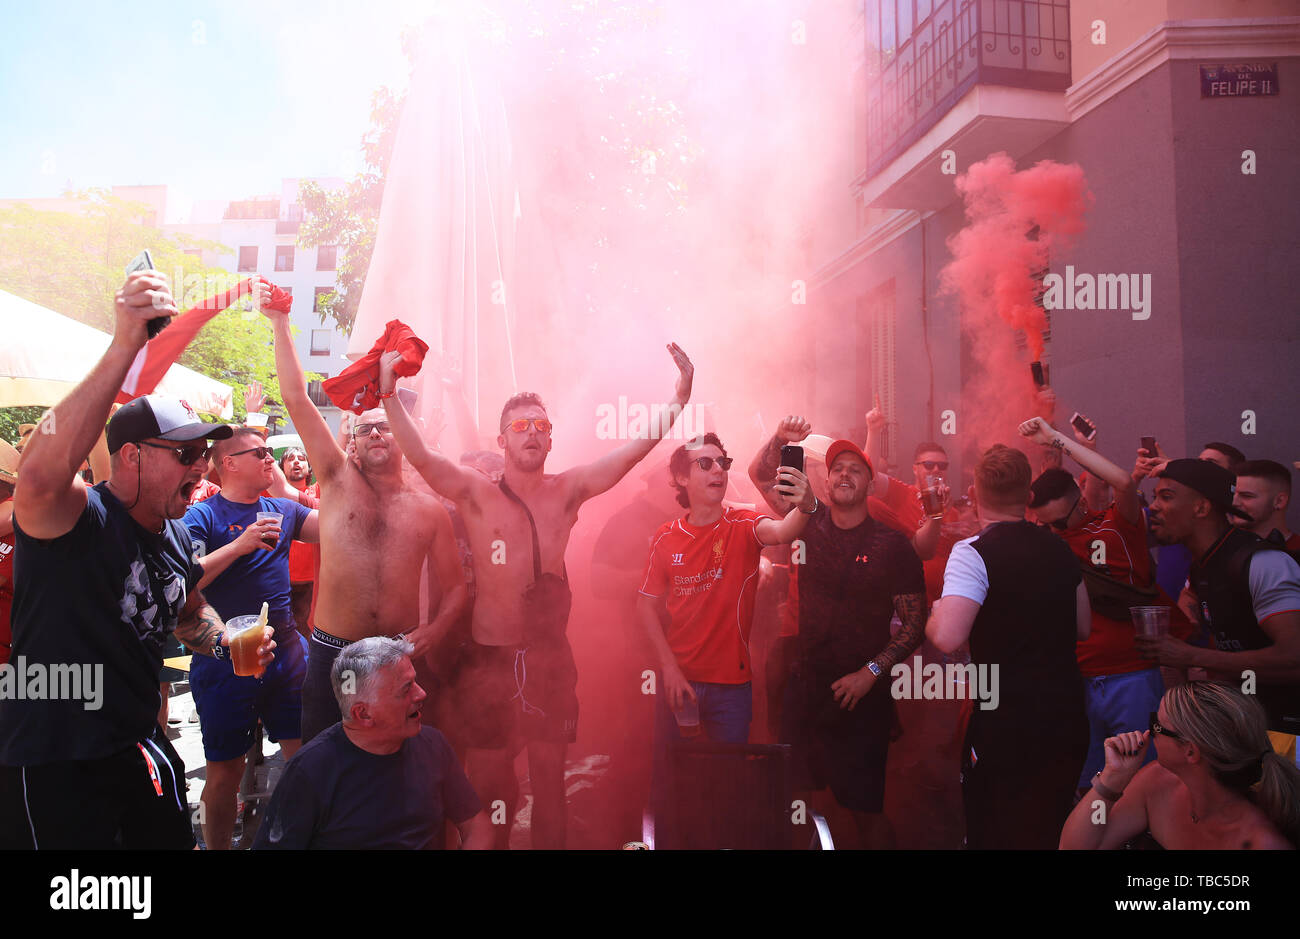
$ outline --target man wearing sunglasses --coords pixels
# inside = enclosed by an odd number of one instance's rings
[[[187,510],[185,522],[205,570],[200,585],[223,620],[258,612],[264,602],[268,604],[268,624],[274,629],[279,655],[261,677],[237,677],[230,663],[195,659],[191,666],[190,683],[200,722],[207,766],[203,794],[205,844],[211,850],[229,850],[237,809],[237,792],[259,717],[273,743],[277,741],[286,760],[300,747],[301,691],[305,673],[305,642],[299,634],[292,612],[289,572],[289,553],[292,540],[319,541],[319,514],[292,500],[265,497],[260,494],[272,485],[274,458],[258,430],[242,427],[213,447],[209,458],[221,474],[222,491]]]
[[[1159,668],[1138,654],[1129,606],[1169,606],[1171,631],[1182,639],[1190,634],[1191,624],[1164,591],[1155,584],[1137,486],[1131,474],[1095,451],[1095,443],[1069,439],[1038,416],[1019,425],[1021,435],[1076,461],[1095,480],[1111,488],[1115,500],[1105,508],[1094,509],[1072,475],[1060,466],[1047,469],[1032,482],[1029,506],[1040,525],[1047,526],[1065,541],[1080,562],[1092,606],[1091,635],[1076,645],[1076,655],[1084,686],[1090,733],[1089,753],[1079,777],[1079,788],[1085,790],[1105,762],[1105,740],[1141,724],[1142,718],[1157,706],[1166,688]]]
[[[487,805],[502,798],[511,821],[519,795],[512,761],[526,745],[533,797],[532,836],[534,848],[563,849],[566,836],[564,764],[567,745],[575,741],[578,712],[576,668],[566,635],[569,598],[564,553],[579,510],[586,501],[612,488],[658,444],[689,401],[694,368],[684,351],[674,343],[667,348],[679,371],[675,395],[657,432],[625,443],[593,462],[554,475],[544,472],[554,430],[539,395],[524,391],[509,398],[502,409],[497,442],[504,452],[505,472],[499,484],[427,447],[404,408],[394,398],[396,352],[381,357],[381,394],[388,418],[407,458],[434,490],[455,502],[468,531],[477,587],[466,661],[453,693],[466,720],[467,766],[470,779]],[[506,847],[510,824],[495,826],[499,847]]]
[[[268,309],[264,288],[259,286],[260,307],[272,323],[277,367],[285,406],[305,448],[320,489],[320,568],[316,586],[316,604],[302,695],[302,744],[342,719],[330,682],[330,670],[340,651],[357,640],[373,636],[404,636],[414,646],[413,659],[420,659],[432,651],[464,609],[467,595],[453,529],[446,509],[432,496],[405,484],[402,455],[381,407],[358,414],[342,446],[310,398],[286,313]],[[420,608],[421,576],[426,573],[442,586],[436,610]]]
[[[107,428],[110,479],[88,488],[76,474],[102,432],[112,403],[147,336],[147,321],[177,312],[164,277],[154,270],[130,274],[115,298],[115,333],[106,353],[86,377],[46,418],[28,443],[15,493],[16,573],[13,611],[14,659],[52,675],[57,667],[90,674],[95,687],[82,686],[81,694],[0,700],[0,769],[9,777],[0,790],[10,795],[15,774],[19,777],[17,805],[8,797],[0,807],[0,846],[59,849],[188,848],[194,844],[185,792],[184,767],[157,722],[163,648],[170,632],[201,656],[225,654],[223,623],[197,587],[200,576],[181,517],[190,493],[206,469],[206,440],[229,437],[229,427],[204,423],[185,402],[154,395],[138,398],[117,411]],[[258,650],[269,665],[273,641]]]
[[[957,539],[958,510],[950,502],[947,481],[949,462],[945,449],[936,442],[921,442],[915,449],[913,465],[914,485],[880,471],[873,478],[872,511],[879,513],[881,520],[896,527],[907,535],[923,563],[928,601],[933,603],[942,594],[943,574],[951,550]],[[884,412],[877,406],[866,413],[867,439],[864,451],[876,467],[884,466],[882,445],[887,423]],[[931,488],[931,478],[937,479],[938,493],[943,505],[942,515],[938,517],[927,512],[922,500],[922,491]],[[882,505],[888,513],[879,512]]]

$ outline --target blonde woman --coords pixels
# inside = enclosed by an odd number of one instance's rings
[[[1061,849],[1116,849],[1147,832],[1162,848],[1178,850],[1217,849],[1293,849],[1300,838],[1300,769],[1275,753],[1269,744],[1265,713],[1254,699],[1223,683],[1200,681],[1178,686],[1167,691],[1147,731],[1131,731],[1105,740],[1105,766],[1093,779],[1093,784],[1066,821],[1060,841]],[[1142,767],[1143,758],[1148,747],[1155,746],[1158,760]]]

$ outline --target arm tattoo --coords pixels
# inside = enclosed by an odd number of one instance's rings
[[[770,489],[775,483],[776,474],[780,463],[781,449],[782,445],[778,437],[774,435],[769,442],[767,447],[762,456],[762,462],[758,470],[758,479]]]
[[[926,594],[922,592],[913,594],[901,594],[894,597],[895,608],[903,626],[878,656],[874,659],[881,669],[883,674],[888,675],[892,667],[912,653],[920,644],[924,637],[927,602]]]
[[[220,644],[224,631],[224,626],[218,614],[209,604],[203,603],[179,622],[175,630],[175,637],[193,652],[211,656],[213,647]]]

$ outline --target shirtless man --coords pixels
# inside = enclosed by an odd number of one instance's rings
[[[593,462],[556,475],[544,474],[544,464],[552,443],[552,427],[539,396],[529,393],[516,394],[503,407],[497,444],[506,452],[503,485],[496,485],[474,469],[456,464],[424,445],[414,424],[392,396],[383,400],[395,436],[410,461],[434,489],[455,502],[467,527],[478,589],[472,616],[472,638],[456,690],[457,706],[466,719],[468,777],[487,805],[501,798],[507,807],[508,824],[495,826],[498,847],[506,847],[518,797],[512,760],[526,744],[533,797],[532,831],[534,848],[563,849],[566,835],[564,772],[566,746],[577,739],[576,667],[565,635],[569,598],[564,558],[569,536],[582,503],[610,489],[656,446],[689,400],[694,368],[684,351],[674,344],[667,346],[680,372],[674,399],[665,410],[662,426],[643,439],[634,439]],[[396,352],[381,358],[381,395],[394,391]]]
[[[341,719],[330,682],[330,667],[341,649],[363,637],[403,635],[414,647],[413,658],[427,654],[459,616],[467,599],[457,548],[448,513],[434,497],[408,488],[402,480],[402,460],[382,409],[367,411],[354,422],[348,451],[341,447],[309,397],[286,314],[268,310],[262,297],[262,310],[273,323],[277,369],[284,403],[304,446],[320,487],[320,572],[315,617],[302,696],[302,744]],[[419,608],[419,577],[426,560],[442,586],[442,600],[433,619],[422,619]]]

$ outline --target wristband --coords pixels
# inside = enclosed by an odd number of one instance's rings
[[[1101,771],[1098,771],[1092,779],[1092,788],[1105,800],[1111,802],[1118,801],[1122,795],[1122,792],[1116,792],[1100,782]]]
[[[818,509],[820,504],[818,500],[814,496],[814,503],[813,508],[809,511],[804,511],[800,505],[799,510],[802,514],[811,515],[815,514]]]
[[[396,390],[385,393],[381,392],[377,393],[376,397],[381,400],[391,398],[395,395]]]
[[[228,657],[228,650],[221,645],[219,637],[218,641],[214,643],[212,650],[212,657],[218,661],[227,661]]]

